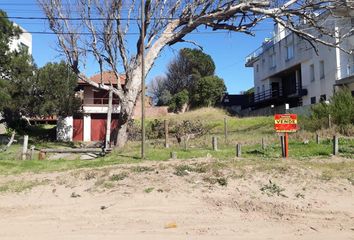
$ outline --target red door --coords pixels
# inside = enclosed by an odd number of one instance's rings
[[[73,121],[73,141],[83,141],[83,119],[78,118],[74,118]]]
[[[105,139],[106,129],[107,115],[105,114],[92,114],[91,117],[91,141],[104,141]],[[111,131],[111,141],[115,141],[112,135],[115,133],[118,126],[118,121],[116,118],[115,114],[112,114]]]

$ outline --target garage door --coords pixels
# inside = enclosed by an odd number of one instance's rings
[[[91,141],[104,141],[105,139],[106,129],[107,115],[105,114],[92,114],[91,117]],[[115,140],[114,137],[116,130],[117,132],[118,122],[117,116],[116,114],[112,114],[111,131],[111,141]]]
[[[73,141],[83,141],[83,118],[74,118],[73,121]]]

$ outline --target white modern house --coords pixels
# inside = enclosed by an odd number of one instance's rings
[[[318,52],[316,52],[309,42],[289,31],[284,29],[280,25],[275,25],[274,34],[271,39],[266,39],[260,47],[249,55],[246,59],[246,67],[252,67],[254,71],[254,95],[250,105],[255,109],[265,107],[281,105],[287,103],[292,107],[314,104],[330,98],[338,87],[345,86],[349,87],[354,95],[354,56],[340,50],[339,48],[329,47],[322,44],[316,44]],[[335,30],[336,38],[332,41],[338,41],[339,38],[353,29],[354,23],[354,11],[346,8],[336,11],[337,17],[333,17],[326,13],[318,16],[318,20],[331,29]],[[340,42],[341,48],[348,50],[354,49],[354,35]],[[312,28],[307,31],[313,31]]]
[[[14,39],[12,40],[9,47],[11,52],[16,50],[18,51],[21,48],[26,49],[31,56],[32,52],[32,34],[27,31],[27,30],[20,26],[15,23],[14,24],[14,25],[20,28],[22,32],[19,37],[20,38]]]

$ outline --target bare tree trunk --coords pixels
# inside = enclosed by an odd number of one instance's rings
[[[15,139],[15,135],[16,133],[17,132],[13,131],[10,139],[6,146],[4,148],[0,149],[0,152],[5,151],[11,146]]]
[[[125,97],[121,103],[120,102],[121,109],[118,118],[118,132],[116,142],[116,147],[120,148],[125,146],[125,145],[128,140],[128,131],[127,133],[129,120],[131,119],[134,112],[134,108],[140,91],[132,90],[125,93]]]
[[[118,132],[117,137],[117,143],[116,147],[119,148],[120,148],[124,147],[128,140],[128,131],[127,133],[128,122],[124,122],[126,123],[119,124]]]

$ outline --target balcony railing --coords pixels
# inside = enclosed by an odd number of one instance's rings
[[[354,76],[354,62],[352,63],[338,67],[336,70],[336,80],[338,80],[346,78],[353,76]]]
[[[254,94],[254,102],[258,102],[273,98],[275,98],[283,96],[283,93],[282,88],[278,88],[280,89],[271,89],[260,92],[256,94]]]
[[[110,98],[85,98],[84,100],[83,98],[82,104],[85,105],[108,105],[109,99]],[[118,99],[114,98],[112,100],[112,104],[114,105],[118,105],[119,103]]]
[[[253,100],[253,103],[256,103],[272,99],[280,98],[285,97],[289,97],[300,96],[304,93],[300,85],[298,84],[296,84],[295,89],[287,89],[285,90],[281,87],[274,89],[270,89],[254,94],[253,99],[251,99],[251,101]]]
[[[265,40],[261,47],[260,47],[255,50],[245,58],[246,65],[250,63],[261,55],[267,50],[283,39],[285,38],[281,37],[282,33],[286,34],[285,35],[284,37],[286,37],[289,33],[289,31],[285,29],[284,29],[276,35],[269,39]]]

